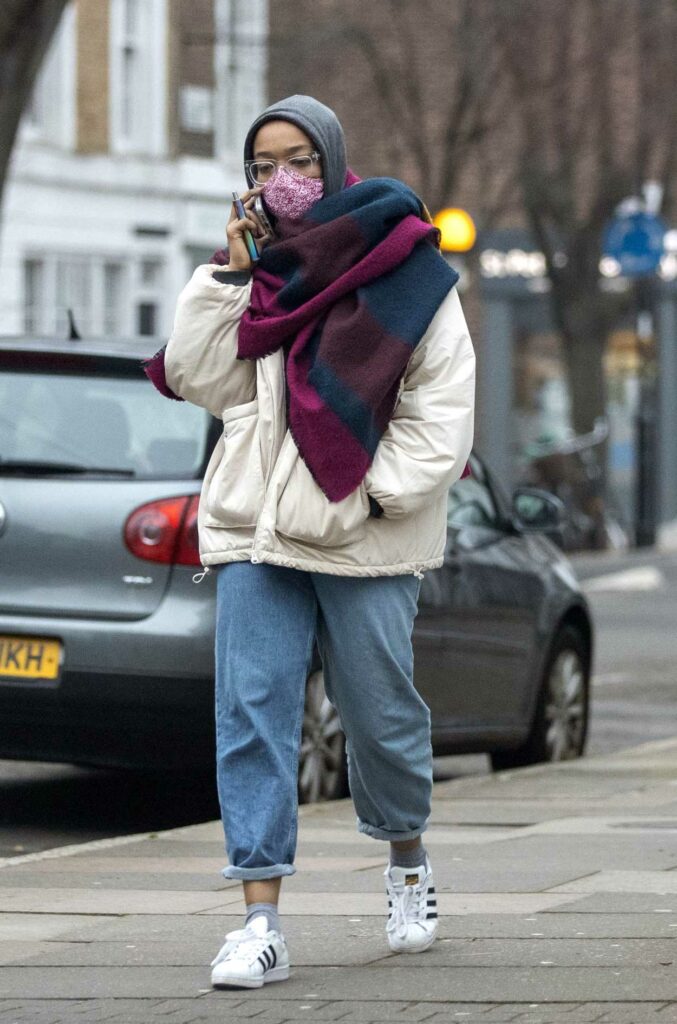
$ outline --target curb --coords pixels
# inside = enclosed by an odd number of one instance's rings
[[[67,857],[121,846],[178,833],[185,833],[208,822],[202,822],[192,825],[175,827],[159,831],[143,832],[62,846],[14,857],[0,858],[0,869],[17,865]],[[507,781],[515,775],[534,775],[585,767],[587,762],[608,760],[615,763],[620,758],[627,758],[629,764],[646,754],[658,753],[677,746],[677,736],[666,739],[654,740],[615,752],[588,756],[574,760],[537,764],[503,771],[480,777],[495,781]],[[350,797],[341,800],[302,805],[299,809],[299,819],[325,813],[331,813],[332,809],[350,802]],[[461,778],[439,783],[447,789],[458,790],[478,783],[478,776],[465,776]]]

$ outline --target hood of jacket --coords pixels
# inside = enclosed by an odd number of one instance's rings
[[[283,99],[269,106],[253,122],[247,134],[244,145],[244,161],[253,160],[253,147],[256,133],[265,122],[276,120],[284,120],[294,124],[307,134],[321,154],[325,197],[343,189],[347,170],[347,162],[345,140],[342,127],[334,111],[319,101],[309,96],[298,94]]]

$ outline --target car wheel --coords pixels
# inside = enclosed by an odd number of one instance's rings
[[[514,749],[495,751],[490,754],[491,765],[494,771],[546,762],[553,762],[574,759],[583,755],[586,740],[589,714],[589,660],[586,645],[579,632],[570,626],[565,626],[556,638],[546,667],[531,731],[525,743]]]
[[[307,682],[300,754],[298,791],[300,803],[311,803],[323,800],[339,799],[348,795],[347,767],[345,741],[338,714],[326,695],[322,669],[311,672]]]

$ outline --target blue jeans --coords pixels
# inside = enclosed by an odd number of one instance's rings
[[[297,778],[306,681],[316,636],[329,699],[338,711],[347,740],[349,780],[360,831],[380,840],[407,840],[422,834],[429,818],[432,783],[432,758],[429,709],[413,687],[413,654],[411,640],[420,584],[414,575],[366,578],[313,573],[260,563],[236,562],[219,566],[217,584],[216,675],[217,781],[229,863],[223,872],[224,877],[252,880],[293,874],[297,834]]]

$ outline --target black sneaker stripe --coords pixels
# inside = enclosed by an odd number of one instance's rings
[[[257,962],[259,962],[263,968],[265,972],[268,968],[268,964],[266,959],[263,953],[257,957]]]
[[[275,949],[271,946],[269,948],[272,960],[271,961],[271,969],[275,967],[277,960]]]
[[[436,906],[436,899],[431,899],[433,900],[427,900],[427,905],[430,906]]]
[[[272,951],[270,947],[267,947],[263,954],[266,956],[267,962],[267,966],[269,969],[272,965]]]
[[[428,912],[426,916],[426,920],[431,919],[436,919],[438,915],[437,914],[436,912]]]
[[[430,894],[434,894],[435,893],[435,889],[434,886],[430,886],[428,889],[428,893]]]

